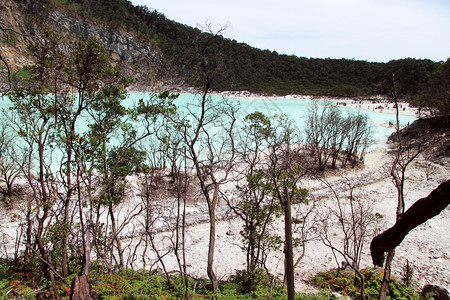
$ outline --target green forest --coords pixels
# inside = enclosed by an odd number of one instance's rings
[[[432,74],[442,63],[429,60],[408,58],[382,63],[345,59],[322,59],[301,57],[279,54],[275,51],[261,50],[241,42],[224,38],[220,35],[190,27],[168,19],[162,13],[144,6],[133,6],[129,0],[41,0],[35,1],[17,0],[25,3],[31,13],[39,11],[39,18],[45,18],[45,8],[50,11],[55,7],[88,19],[99,20],[114,30],[125,30],[134,32],[143,40],[155,44],[170,63],[177,76],[182,78],[189,85],[198,86],[199,82],[194,81],[199,50],[198,45],[200,40],[211,40],[207,55],[207,60],[216,61],[222,72],[217,72],[212,88],[217,91],[231,90],[235,91],[246,90],[255,93],[283,95],[292,94],[351,97],[381,95],[392,97],[392,73],[396,75],[397,93],[399,97],[410,100],[422,90]]]

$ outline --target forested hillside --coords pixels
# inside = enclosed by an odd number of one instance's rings
[[[211,38],[210,51],[206,54],[208,59],[220,60],[221,72],[217,72],[213,87],[216,91],[231,90],[246,90],[257,93],[274,94],[299,94],[341,96],[355,96],[390,95],[392,88],[392,73],[396,74],[397,93],[400,97],[409,98],[417,94],[440,63],[429,60],[420,60],[408,58],[382,63],[378,63],[345,59],[320,59],[283,55],[267,50],[261,50],[246,44],[224,38],[220,35],[212,35],[168,19],[161,13],[148,7],[134,6],[127,0],[13,0],[24,16],[22,29],[22,33],[36,37],[40,24],[48,24],[79,35],[104,35],[100,40],[121,65],[127,70],[128,74],[136,77],[138,86],[197,86],[195,68],[198,57],[198,41]],[[113,47],[114,42],[124,36],[131,35],[134,39],[129,38],[121,45]],[[93,24],[108,32],[93,33],[91,28]],[[148,59],[141,57],[149,51],[153,52]],[[71,20],[71,25],[60,24]],[[135,50],[136,54],[130,53]]]

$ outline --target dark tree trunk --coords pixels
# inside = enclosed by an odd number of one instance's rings
[[[391,250],[388,253],[385,266],[382,284],[380,289],[379,300],[385,300],[387,295],[391,278],[391,269],[392,263],[395,253],[395,248]]]
[[[384,253],[390,251],[399,245],[407,234],[414,228],[437,215],[450,204],[450,180],[448,180],[441,184],[426,197],[418,200],[398,219],[394,226],[373,238],[370,248],[373,262],[375,266],[382,266],[384,261]]]
[[[100,299],[98,295],[94,292],[92,291],[91,286],[86,275],[83,275],[79,277],[77,276],[75,277],[72,282],[71,289],[70,300],[83,300]]]
[[[288,300],[295,300],[295,280],[293,258],[293,250],[292,229],[292,225],[291,206],[290,199],[286,199],[284,204],[285,224],[285,246],[284,250],[285,254],[285,272],[288,294]]]

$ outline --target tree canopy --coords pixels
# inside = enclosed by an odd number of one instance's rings
[[[217,59],[216,54],[220,52],[224,71],[217,75],[212,89],[217,91],[230,90],[246,90],[256,93],[284,95],[289,94],[298,94],[352,97],[358,96],[391,95],[392,87],[392,74],[396,73],[397,92],[402,98],[409,99],[418,94],[433,73],[441,64],[430,60],[408,58],[382,63],[345,59],[325,59],[301,57],[279,54],[275,51],[261,50],[244,43],[228,39],[216,34],[211,41],[207,55],[209,60]],[[207,38],[211,34],[168,19],[164,14],[146,6],[133,6],[129,0],[40,0],[36,1],[14,0],[27,6],[29,12],[38,6],[45,8],[55,7],[80,17],[102,23],[112,30],[122,30],[134,32],[143,42],[155,45],[170,65],[174,78],[180,78],[189,86],[199,86],[193,79],[196,66],[196,41]],[[41,9],[38,15],[45,19],[45,9]]]
[[[424,88],[418,94],[415,98],[416,103],[420,106],[430,110],[433,115],[437,115],[448,116],[450,115],[450,58],[446,62],[439,66],[439,68],[432,73],[428,82],[424,84]]]

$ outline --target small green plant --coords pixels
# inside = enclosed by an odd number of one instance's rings
[[[10,286],[8,285],[9,281],[5,279],[1,279],[0,282],[0,297],[4,297],[4,295],[8,295],[7,294],[10,289]]]
[[[341,271],[338,276],[335,268],[325,272],[320,272],[313,278],[309,281],[320,288],[334,291],[346,296],[353,297],[359,297],[359,286],[358,277],[355,282],[354,272],[350,271]],[[381,283],[383,278],[383,274],[381,270],[375,270],[371,268],[362,269],[361,271],[365,279],[366,286],[365,295],[368,299],[378,299]],[[392,278],[389,287],[388,295],[386,299],[420,299],[420,296],[411,288],[393,278]]]
[[[95,292],[101,296],[101,297],[105,297],[109,299],[120,299],[122,294],[126,292],[131,290],[132,286],[130,284],[129,279],[127,280],[126,276],[122,276],[118,274],[113,273],[109,274],[103,274],[100,276],[100,280],[98,284],[93,288]]]
[[[253,270],[249,269],[247,270],[236,270],[236,274],[231,277],[232,279],[231,281],[236,284],[237,290],[242,293],[254,292],[261,286],[270,286],[271,282],[269,277],[263,269],[257,269]]]
[[[286,299],[286,291],[283,284],[279,280],[268,275],[264,269],[256,269],[254,270],[237,270],[235,275],[231,276],[230,281],[222,282],[219,287],[220,291],[218,297],[220,299]]]
[[[3,35],[0,41],[8,45],[13,46],[16,44],[17,40],[17,35],[14,31],[10,30],[5,30],[3,31]]]
[[[31,77],[32,76],[30,71],[26,68],[21,68],[16,72],[12,74],[12,80],[19,82],[28,81]]]

